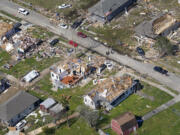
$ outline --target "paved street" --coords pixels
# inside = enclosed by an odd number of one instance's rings
[[[13,3],[6,0],[0,0],[0,10],[2,10],[9,13],[24,19],[34,24],[39,25],[46,28],[51,31],[57,34],[65,37],[70,40],[70,39],[75,41],[83,46],[83,47],[88,48],[102,55],[106,55],[106,51],[109,49],[100,43],[89,38],[84,39],[77,36],[75,31],[68,29],[68,30],[57,28],[58,27],[52,25],[47,18],[39,14],[29,10],[31,15],[25,16],[18,14],[17,9],[21,6],[17,6],[19,5]],[[153,70],[154,65],[153,65],[149,63],[143,63],[135,60],[127,56],[124,56],[114,52],[114,54],[110,54],[108,57],[113,60],[124,65],[128,66],[141,73],[142,74],[146,74],[155,79],[164,85],[165,85],[179,92],[180,92],[180,76],[176,76],[175,74],[171,73],[170,72],[168,77],[160,74],[154,71]]]

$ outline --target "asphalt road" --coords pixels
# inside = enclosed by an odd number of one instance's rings
[[[43,16],[42,15],[28,9],[29,12],[30,10],[30,14],[28,16],[24,16],[18,13],[17,10],[20,6],[11,2],[7,0],[0,0],[0,10],[2,10],[11,14],[15,16],[17,16],[34,24],[44,27],[53,32],[56,34],[63,36],[68,39],[76,42],[83,46],[83,47],[88,48],[102,55],[106,56],[106,51],[109,49],[100,43],[91,39],[92,38],[86,38],[84,39],[77,36],[76,31],[69,29],[65,30],[52,25],[47,17]],[[154,65],[149,63],[143,63],[135,60],[127,56],[121,55],[115,52],[113,53],[115,54],[110,54],[108,57],[113,60],[124,65],[128,66],[142,74],[146,74],[151,77],[153,78],[162,84],[167,86],[179,92],[180,92],[180,76],[171,73],[170,72],[168,77],[160,74],[154,71],[153,69]]]

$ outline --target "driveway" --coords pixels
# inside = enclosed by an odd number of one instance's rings
[[[56,28],[58,27],[52,25],[47,17],[43,16],[42,15],[28,9],[29,12],[30,10],[30,15],[26,16],[24,16],[20,14],[18,14],[17,10],[20,6],[11,2],[7,0],[0,0],[0,10],[2,10],[8,13],[26,20],[32,23],[46,28],[52,32],[56,34],[60,35],[68,39],[69,40],[73,40],[78,43],[84,47],[92,50],[95,51],[100,54],[106,56],[106,51],[109,49],[102,44],[90,38],[82,38],[78,37],[75,31],[70,29],[64,30],[66,29]],[[171,73],[170,72],[168,77],[160,74],[154,71],[153,69],[154,65],[149,63],[143,63],[133,59],[127,56],[121,55],[116,52],[113,53],[115,54],[111,54],[108,56],[107,57],[117,62],[130,67],[135,70],[142,74],[146,74],[149,76],[153,78],[162,84],[167,86],[179,92],[180,92],[180,76]]]

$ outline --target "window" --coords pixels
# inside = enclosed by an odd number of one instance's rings
[[[52,72],[51,76],[54,77],[54,74]]]
[[[85,97],[84,101],[87,102],[86,98]]]
[[[94,104],[91,100],[91,104],[93,105]]]

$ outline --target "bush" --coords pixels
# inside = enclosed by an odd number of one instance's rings
[[[55,133],[55,128],[51,128],[45,127],[44,129],[43,127],[43,132],[47,135],[54,135]]]
[[[159,36],[156,41],[155,46],[159,51],[160,55],[162,56],[169,55],[173,55],[174,53],[174,48],[170,41],[165,37],[161,36]]]

